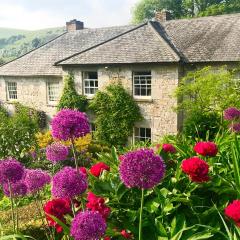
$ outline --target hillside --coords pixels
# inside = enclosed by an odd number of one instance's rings
[[[34,31],[30,31],[18,29],[0,28],[0,64],[6,62],[22,55],[31,50],[40,46],[50,40],[56,37],[64,32],[64,27],[60,27],[56,28],[53,28],[45,29]]]

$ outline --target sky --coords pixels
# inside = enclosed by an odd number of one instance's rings
[[[85,27],[102,27],[128,24],[131,20],[131,13],[133,7],[138,0],[0,0],[0,27],[13,28],[31,30],[35,30],[44,28],[64,26],[66,21],[77,19],[84,22]]]

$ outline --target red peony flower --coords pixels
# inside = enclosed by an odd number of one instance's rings
[[[46,203],[43,208],[46,215],[46,218],[48,222],[49,226],[51,226],[55,228],[58,233],[62,232],[62,227],[53,220],[49,215],[55,216],[57,218],[64,223],[65,223],[65,218],[63,217],[67,214],[72,214],[71,203],[69,199],[62,199],[58,198],[60,199],[54,199]]]
[[[124,159],[124,155],[119,155],[118,157],[119,161],[122,161]]]
[[[122,236],[127,239],[132,239],[132,237],[133,237],[131,233],[129,233],[125,230],[122,230],[121,233]]]
[[[105,239],[103,240],[111,240],[111,237],[107,236],[103,238]]]
[[[176,148],[171,144],[164,144],[163,143],[162,148],[165,153],[176,153]]]
[[[212,142],[198,142],[194,147],[194,151],[199,154],[203,156],[208,156],[212,157],[216,156],[216,155],[218,151],[218,149],[216,144]]]
[[[240,200],[235,200],[225,208],[225,215],[234,221],[236,225],[240,227]]]
[[[85,167],[81,167],[80,166],[79,171],[85,175],[87,175],[87,171]]]
[[[203,160],[197,157],[193,157],[185,160],[184,159],[181,166],[183,171],[184,172],[189,175],[190,179],[194,182],[199,182],[197,183],[206,182],[209,180],[208,171],[209,173],[209,165]]]
[[[103,171],[103,170],[110,171],[110,167],[106,164],[102,162],[100,162],[94,165],[90,168],[90,173],[96,177],[99,177],[100,175]]]
[[[107,219],[111,211],[109,207],[106,206],[104,198],[98,197],[93,193],[91,192],[89,192],[87,197],[88,203],[87,202],[86,207],[90,210],[99,212],[105,220]]]

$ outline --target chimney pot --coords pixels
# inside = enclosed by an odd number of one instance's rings
[[[161,10],[163,11],[157,11],[155,14],[155,21],[162,22],[164,22],[172,19],[171,16],[171,15],[170,11],[166,10]]]
[[[68,22],[66,22],[66,28],[68,32],[71,32],[84,29],[84,23],[75,19],[72,20]]]

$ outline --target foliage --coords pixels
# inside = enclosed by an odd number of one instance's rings
[[[177,88],[175,96],[179,99],[179,103],[177,109],[179,112],[183,111],[185,119],[184,122],[184,132],[188,135],[196,136],[195,135],[199,133],[201,137],[206,136],[207,131],[211,129],[211,135],[215,134],[223,124],[221,120],[223,112],[227,107],[234,106],[238,107],[240,103],[240,82],[235,80],[237,70],[229,71],[223,68],[219,69],[215,69],[212,67],[206,67],[194,72],[189,72],[182,80],[178,88]],[[196,126],[198,129],[198,133],[196,131]]]
[[[188,17],[205,16],[222,14],[240,12],[240,6],[238,0],[198,0],[200,1],[192,0],[140,0],[135,6],[133,13],[133,22],[137,23],[152,19],[155,15],[155,11],[160,11],[166,9],[170,11],[174,19]]]
[[[121,85],[113,84],[108,86],[107,86],[105,91],[98,91],[96,95],[90,105],[90,108],[95,112],[96,116],[96,138],[106,144],[113,145],[124,145],[127,141],[127,137],[131,136],[135,122],[142,119],[139,107],[134,101],[132,97]]]
[[[0,158],[2,158],[10,156],[14,156],[24,161],[25,157],[25,153],[30,150],[35,138],[34,137],[35,133],[38,131],[38,127],[37,120],[31,116],[26,108],[20,108],[16,113],[11,116],[5,117],[1,119],[0,126]]]
[[[87,104],[87,100],[86,96],[78,94],[75,88],[74,78],[73,74],[70,74],[66,76],[64,80],[64,86],[63,93],[59,102],[58,106],[58,110],[64,109],[66,108],[71,109],[75,109],[84,112],[86,111]]]
[[[184,121],[183,130],[183,132],[186,136],[197,137],[204,139],[208,137],[209,140],[213,139],[214,137],[219,131],[223,126],[221,123],[221,116],[218,114],[214,112],[207,113],[199,112],[194,112],[194,114],[189,114]]]

